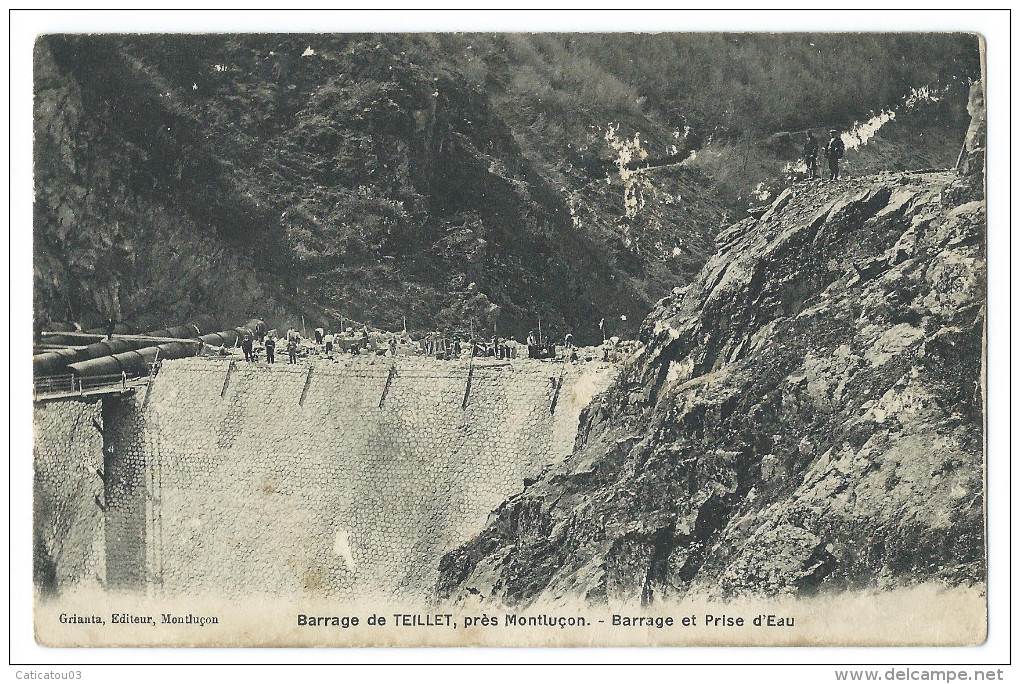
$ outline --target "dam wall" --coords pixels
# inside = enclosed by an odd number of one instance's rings
[[[549,465],[571,453],[581,409],[615,377],[616,367],[606,363],[562,364],[528,360],[439,361],[410,357],[355,357],[342,360],[270,365],[197,358],[166,361],[148,388],[134,395],[103,398],[102,419],[107,447],[105,491],[106,586],[170,594],[215,593],[228,598],[258,594],[342,598],[431,596],[441,555],[481,531],[491,512]]]
[[[106,581],[104,493],[104,459],[102,426],[102,401],[39,402],[35,407],[34,418],[33,572],[35,585],[45,592],[61,591],[69,588],[102,586]]]

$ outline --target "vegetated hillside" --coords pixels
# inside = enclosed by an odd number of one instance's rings
[[[841,135],[848,146],[846,156],[840,161],[840,174],[845,178],[891,171],[952,169],[957,163],[969,119],[966,108],[969,82],[952,82],[930,98],[920,97],[909,106],[891,107],[846,127],[840,127]],[[689,169],[702,173],[726,204],[738,207],[769,202],[793,181],[805,179],[808,174],[802,155],[806,130],[793,132],[781,131],[753,141],[713,142],[699,149],[685,164]],[[817,125],[810,129],[823,149],[828,138],[827,125]],[[818,175],[828,177],[827,161],[819,154]]]
[[[660,301],[641,329],[646,348],[583,419],[574,454],[503,504],[480,536],[442,559],[439,598],[523,604],[577,596],[594,602],[629,600],[646,602],[703,593],[715,596],[769,595],[892,585],[932,580],[961,584],[984,582],[983,395],[982,355],[985,320],[985,210],[983,188],[983,113],[978,89],[963,173],[890,173],[836,182],[799,182],[780,195],[763,215],[738,222],[717,236],[718,251],[692,283]]]
[[[785,109],[765,121],[754,106],[713,106],[719,86],[752,102],[763,89],[754,72],[777,55],[802,56],[768,78],[770,97],[797,89],[818,98],[821,84],[839,91],[816,114],[859,118],[915,83],[966,77],[977,59],[976,40],[966,36],[886,36],[863,42],[830,41],[831,58],[870,65],[857,73],[833,71],[802,39],[759,37],[735,51],[698,36],[672,36],[668,51],[657,36],[451,35],[44,36],[38,41],[36,61],[36,125],[35,308],[40,321],[76,320],[90,326],[110,315],[143,329],[191,319],[209,325],[232,324],[257,314],[280,326],[300,320],[336,326],[340,316],[388,327],[471,329],[522,335],[541,315],[545,328],[559,335],[571,329],[582,343],[598,337],[597,320],[607,317],[611,333],[630,334],[654,301],[701,268],[724,215],[743,209],[713,190],[709,175],[674,164],[706,139],[757,138],[802,121]]]
[[[655,224],[656,250],[638,250],[618,235],[603,235],[571,216],[571,193],[552,184],[535,169],[485,94],[439,63],[407,54],[415,41],[394,37],[320,36],[178,37],[51,37],[40,40],[37,61],[36,308],[41,318],[93,323],[110,315],[142,327],[199,317],[225,325],[255,314],[281,325],[299,318],[335,326],[341,316],[392,328],[443,327],[522,334],[541,316],[546,329],[561,333],[573,328],[581,340],[594,338],[601,317],[626,318],[632,331],[657,296],[705,259],[722,214],[707,186],[679,172],[660,185],[665,196],[643,202],[627,218],[628,225]],[[608,212],[625,218],[624,185],[618,168],[602,194]]]
[[[709,183],[731,216],[741,216],[761,184],[774,187],[791,179],[788,167],[800,159],[804,129],[822,134],[832,127],[874,136],[848,154],[843,167],[853,175],[889,170],[948,168],[954,164],[969,120],[966,110],[969,83],[980,77],[979,36],[964,34],[659,34],[430,35],[429,39],[468,79],[487,90],[505,116],[524,152],[546,176],[566,188],[602,189],[620,142],[638,139],[641,149],[630,149],[628,187],[644,196],[684,205],[697,200],[688,193],[656,193],[654,189],[668,173],[692,173]],[[608,236],[620,235],[636,250],[655,247],[657,232],[629,225],[596,196],[574,191],[575,206],[585,213],[584,226]],[[891,110],[897,118],[881,128],[867,125],[874,115]]]

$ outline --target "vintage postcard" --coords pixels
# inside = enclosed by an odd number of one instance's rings
[[[36,38],[33,68],[33,583],[35,640],[42,646],[396,646],[977,645],[987,635],[985,44],[972,33],[111,33],[52,33]]]

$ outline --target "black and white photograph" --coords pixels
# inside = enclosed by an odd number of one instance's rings
[[[31,593],[35,642],[41,646],[350,646],[978,646],[988,638],[988,463],[1009,451],[988,441],[987,100],[987,44],[978,32],[839,31],[413,31],[51,32],[32,38],[31,281],[32,338],[31,455],[31,485]]]

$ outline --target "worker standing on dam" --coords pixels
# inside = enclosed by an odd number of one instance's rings
[[[327,356],[331,356],[334,348],[334,336],[328,329],[323,336],[323,340],[325,347],[325,352]]]
[[[830,139],[827,144],[825,150],[825,155],[828,161],[830,175],[829,180],[838,180],[839,174],[839,160],[845,155],[845,146],[841,138],[837,129],[830,129]]]
[[[287,348],[289,359],[289,364],[297,364],[297,353],[298,345],[297,340],[295,336],[291,336],[288,340],[287,344]]]
[[[444,333],[436,330],[436,342],[435,357],[441,360],[448,359],[448,341]]]
[[[245,356],[245,360],[248,362],[254,361],[253,346],[253,336],[250,330],[246,329],[242,337],[241,346]]]
[[[573,337],[571,333],[566,333],[564,340],[564,353],[563,360],[571,362],[577,360],[577,357],[573,341]]]
[[[266,360],[268,364],[275,364],[275,347],[276,343],[275,338],[271,333],[265,339],[264,346],[265,344]]]

